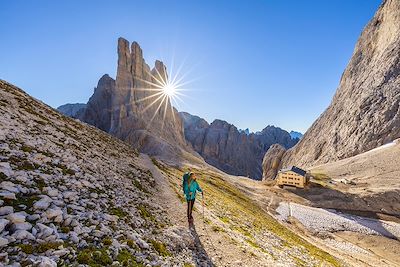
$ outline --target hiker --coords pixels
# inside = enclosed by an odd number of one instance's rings
[[[203,196],[204,195],[202,190],[196,180],[196,176],[193,172],[188,172],[183,175],[183,183],[182,185],[184,193],[186,198],[187,204],[187,215],[189,224],[192,224],[193,222],[192,212],[196,196],[197,191],[201,192]]]

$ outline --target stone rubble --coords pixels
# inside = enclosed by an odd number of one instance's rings
[[[21,266],[52,266],[89,265],[96,263],[105,266],[123,266],[131,264],[135,266],[181,266],[185,263],[194,264],[196,260],[191,251],[190,244],[187,240],[188,230],[184,229],[174,232],[177,238],[171,239],[169,230],[172,226],[165,211],[151,200],[155,196],[154,179],[150,172],[137,162],[137,152],[128,145],[95,128],[63,116],[47,106],[31,98],[19,89],[5,82],[0,80],[0,265]]]

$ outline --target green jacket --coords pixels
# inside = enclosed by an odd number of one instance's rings
[[[192,200],[196,198],[196,195],[197,191],[202,192],[203,192],[196,180],[192,180],[190,184],[188,185],[187,190],[186,196],[186,200]]]

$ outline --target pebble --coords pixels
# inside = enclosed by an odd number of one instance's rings
[[[28,182],[29,181],[27,177],[24,175],[19,175],[14,179],[17,181],[21,183],[25,183],[24,184]]]
[[[31,214],[33,215],[29,215],[26,217],[26,221],[27,220],[32,222],[37,220],[40,219],[40,215],[38,214]]]
[[[9,243],[8,239],[1,237],[0,238],[0,247],[4,247],[5,246]]]
[[[4,230],[6,226],[9,222],[9,220],[5,219],[1,218],[3,219],[0,219],[0,233]]]
[[[0,197],[3,197],[4,199],[15,200],[16,200],[16,198],[15,193],[12,193],[7,191],[3,191],[1,192],[0,193]]]
[[[9,181],[4,181],[0,183],[0,188],[1,188],[7,191],[14,193],[18,193],[19,191],[15,184]]]
[[[38,201],[33,204],[33,208],[36,210],[41,209],[39,210],[44,210],[48,208],[50,206],[51,200],[47,198],[44,198]]]
[[[18,230],[11,236],[17,240],[23,240],[27,239],[31,240],[35,240],[35,238],[32,234],[25,230]]]
[[[4,206],[0,208],[0,216],[9,215],[7,214],[13,213],[14,210],[13,207],[9,206]]]
[[[63,213],[61,209],[49,209],[46,211],[46,215],[48,219],[52,219],[53,218],[61,215],[61,217]]]
[[[13,226],[14,229],[17,230],[29,230],[33,227],[32,226],[30,223],[26,222],[23,222],[19,223],[15,223]]]
[[[42,256],[39,265],[38,263],[38,267],[57,267],[57,263],[52,259],[47,257]]]
[[[38,231],[41,238],[44,238],[52,234],[54,230],[51,228],[43,224],[39,223],[37,223],[36,226],[37,227],[39,231]]]
[[[7,218],[10,222],[15,224],[25,222],[25,220],[26,216],[22,212],[19,212],[15,213],[11,213],[7,215]]]

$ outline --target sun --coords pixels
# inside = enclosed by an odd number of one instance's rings
[[[163,86],[162,90],[163,94],[169,97],[170,97],[170,98],[175,96],[177,92],[177,89],[174,84],[172,84],[168,82]]]
[[[171,67],[169,73],[161,73],[156,69],[156,73],[152,72],[148,72],[153,81],[145,80],[139,77],[135,77],[146,85],[142,88],[136,88],[136,90],[147,91],[149,94],[140,99],[136,100],[137,103],[146,101],[147,102],[142,112],[145,112],[154,106],[156,107],[153,115],[147,124],[150,125],[157,114],[160,114],[159,110],[162,110],[163,122],[162,126],[163,128],[167,113],[170,113],[175,123],[175,107],[175,105],[180,109],[179,103],[184,104],[182,97],[186,97],[186,94],[182,93],[189,90],[186,86],[194,80],[185,81],[184,79],[188,72],[182,75],[180,72],[184,66],[182,64],[174,74]]]

